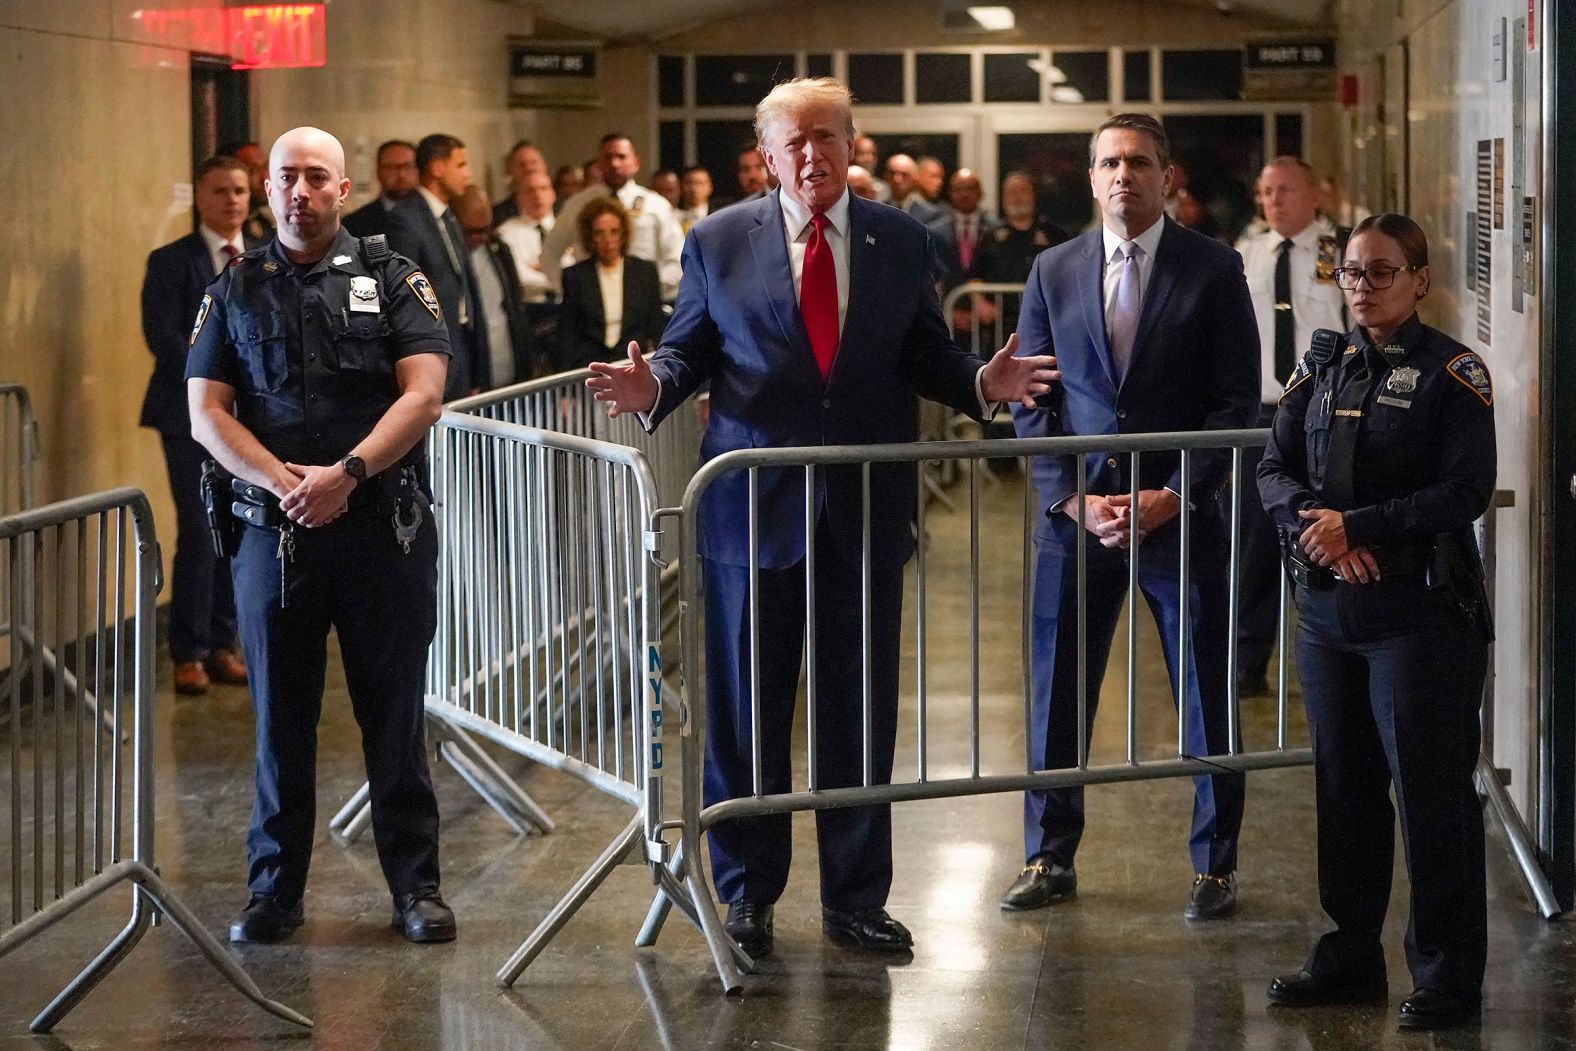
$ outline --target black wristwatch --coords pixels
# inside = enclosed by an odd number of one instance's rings
[[[359,485],[365,481],[367,477],[366,465],[360,457],[352,454],[347,456],[341,461],[341,465],[349,476]]]

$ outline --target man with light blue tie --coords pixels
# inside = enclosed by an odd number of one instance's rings
[[[1259,403],[1259,336],[1238,253],[1165,218],[1164,203],[1172,177],[1167,136],[1159,122],[1143,114],[1119,114],[1104,122],[1090,140],[1090,177],[1103,225],[1039,255],[1026,285],[1018,329],[1019,354],[1055,354],[1063,381],[1033,408],[1013,407],[1016,431],[1022,437],[1214,430],[1252,427]],[[1086,497],[1078,506],[1076,460],[1071,456],[1039,457],[1031,469],[1041,506],[1033,591],[1032,720],[1030,740],[1036,770],[1076,766],[1078,753],[1077,625],[1080,614],[1086,619],[1089,724],[1091,728],[1116,622],[1127,593],[1128,559],[1136,559],[1138,584],[1157,622],[1172,682],[1179,664],[1186,668],[1187,753],[1201,757],[1228,752],[1227,706],[1228,587],[1224,527],[1213,512],[1191,515],[1189,589],[1190,653],[1176,652],[1181,613],[1179,513],[1185,496],[1193,508],[1211,508],[1231,466],[1229,449],[1192,453],[1189,492],[1183,493],[1180,453],[1149,453],[1141,457],[1137,507],[1132,506],[1129,456],[1100,453],[1087,456]],[[1081,787],[1026,792],[1024,869],[1000,902],[1008,912],[1038,908],[1071,898],[1077,890],[1074,856],[1085,824]],[[1191,921],[1228,916],[1236,906],[1236,845],[1244,799],[1240,773],[1196,777],[1190,855],[1195,877],[1183,913]],[[1079,610],[1075,571],[1079,543],[1086,549],[1087,607]]]
[[[702,459],[738,449],[914,441],[918,394],[984,419],[998,402],[1030,403],[1057,378],[1049,357],[1014,356],[1012,340],[987,363],[955,346],[944,323],[930,270],[931,238],[924,226],[896,209],[850,195],[846,182],[854,134],[849,91],[829,78],[806,78],[777,85],[756,109],[756,135],[779,190],[711,214],[692,228],[684,245],[683,275],[672,317],[648,366],[632,342],[627,364],[592,363],[591,387],[612,413],[636,412],[651,429],[707,381],[712,393]],[[827,466],[815,472],[818,517],[807,537],[803,470],[773,467],[722,475],[701,497],[698,526],[705,588],[707,743],[704,804],[752,794],[752,669],[759,671],[761,786],[768,795],[789,790],[792,726],[806,624],[807,544],[814,544],[817,763],[819,788],[860,785],[865,751],[861,696],[864,667],[870,669],[870,783],[889,781],[895,741],[904,565],[915,550],[916,475],[912,464],[876,464],[870,470],[867,510],[860,465]],[[884,909],[893,874],[889,807],[881,805],[817,810],[823,931],[833,939],[875,952],[907,952],[913,937]],[[781,814],[720,822],[708,835],[714,882],[728,912],[725,931],[753,958],[772,951],[774,904],[785,887],[790,864],[790,816]],[[867,513],[870,544],[870,626],[861,623],[863,531]],[[758,597],[760,653],[750,653],[752,591]],[[759,508],[755,538],[749,529],[751,490]],[[759,572],[752,587],[752,539]]]

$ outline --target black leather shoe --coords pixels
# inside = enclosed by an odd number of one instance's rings
[[[391,926],[409,941],[416,943],[440,943],[454,941],[457,929],[453,911],[448,907],[436,890],[430,890],[401,895],[395,899]]]
[[[891,917],[883,907],[844,913],[830,908],[823,908],[823,931],[834,940],[876,952],[908,952],[913,946],[913,937],[905,926]]]
[[[1317,976],[1304,969],[1275,978],[1267,989],[1267,997],[1272,1004],[1296,1007],[1381,1001],[1388,998],[1387,980],[1382,972],[1374,975],[1357,975],[1346,973]]]
[[[1040,908],[1075,897],[1077,881],[1074,868],[1046,862],[1044,858],[1037,856],[1025,865],[1017,878],[1000,900],[1000,908],[1005,911],[1024,911]]]
[[[1227,917],[1235,911],[1237,900],[1235,873],[1222,877],[1203,874],[1196,875],[1184,913],[1186,919],[1194,921],[1206,921]]]
[[[739,901],[729,905],[724,927],[729,937],[752,959],[758,959],[770,953],[774,946],[773,905],[747,901]]]
[[[304,914],[301,900],[286,901],[271,895],[252,895],[246,907],[232,922],[229,929],[229,940],[236,943],[274,943],[284,940],[304,922]]]
[[[1439,1029],[1465,1025],[1474,1021],[1480,1016],[1480,1004],[1474,1000],[1469,1000],[1438,990],[1421,988],[1415,990],[1400,1006],[1398,1013],[1399,1026],[1409,1029]]]

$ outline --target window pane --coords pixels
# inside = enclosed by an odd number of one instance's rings
[[[737,183],[736,172],[739,154],[756,143],[752,121],[745,120],[723,121],[699,121],[695,123],[696,145],[696,163],[708,170],[712,177],[718,203],[734,200],[741,196]]]
[[[916,55],[915,74],[916,103],[967,103],[972,101],[971,59],[968,53],[920,53]]]
[[[1054,51],[1051,56],[1051,101],[1075,104],[1081,102],[1101,102],[1109,100],[1109,57],[1106,51]]]
[[[792,55],[773,55],[725,56],[695,56],[696,102],[698,106],[754,106],[766,95],[774,84],[794,77],[795,61]]]
[[[1242,90],[1242,52],[1238,49],[1212,51],[1167,51],[1162,54],[1162,97],[1169,101],[1238,100]]]
[[[883,169],[887,158],[896,153],[904,153],[917,160],[922,157],[930,156],[939,160],[949,175],[959,166],[960,152],[959,136],[955,133],[877,133],[870,133],[877,146],[877,152]]]
[[[1123,56],[1124,68],[1124,97],[1126,101],[1145,102],[1151,101],[1151,54],[1147,51],[1126,51]]]
[[[664,121],[659,124],[659,166],[679,171],[685,166],[684,151],[684,121]]]
[[[1276,151],[1277,155],[1288,155],[1301,157],[1303,153],[1303,121],[1300,114],[1280,114],[1275,117],[1275,131]]]
[[[1041,102],[1041,76],[1038,69],[1040,54],[1033,52],[998,54],[984,54],[984,102]]]
[[[681,107],[685,104],[684,95],[684,60],[682,56],[663,55],[658,58],[659,92],[659,104],[663,107]]]
[[[829,77],[833,75],[833,55],[825,53],[811,53],[806,56],[806,75],[813,77]]]
[[[867,105],[900,105],[904,103],[903,84],[903,58],[901,54],[868,53],[864,54],[848,54],[847,59],[849,87],[857,103]]]

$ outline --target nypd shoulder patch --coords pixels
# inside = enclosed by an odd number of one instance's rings
[[[1445,366],[1449,374],[1481,399],[1485,405],[1493,406],[1493,393],[1491,376],[1486,366],[1474,352],[1469,352],[1458,355]]]
[[[1277,404],[1287,396],[1294,389],[1313,375],[1313,369],[1305,356],[1298,364],[1288,379]]]
[[[213,301],[211,294],[205,293],[199,307],[189,339],[189,346],[193,346],[210,312]]]
[[[406,277],[406,282],[422,304],[431,314],[435,320],[441,320],[441,310],[439,302],[430,282],[422,272],[416,271]]]

